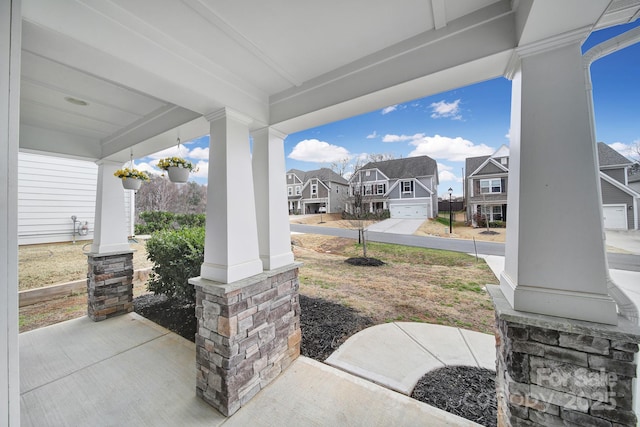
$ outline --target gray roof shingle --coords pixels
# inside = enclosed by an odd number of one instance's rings
[[[466,177],[470,176],[474,172],[488,159],[492,156],[485,156],[471,157],[465,159],[465,173]]]
[[[389,178],[394,179],[413,178],[427,176],[437,176],[437,164],[435,160],[427,156],[412,157],[375,162],[370,162],[364,165],[362,169],[370,169],[377,168]]]
[[[632,164],[631,161],[603,142],[597,142],[598,155],[599,163],[600,167],[615,166],[627,166]]]
[[[324,182],[335,182],[340,184],[347,185],[347,180],[332,170],[328,168],[321,168],[316,170],[308,171],[303,171],[296,169],[291,169],[286,173],[293,173],[297,175],[299,179],[301,179],[303,183],[306,183],[309,179],[313,178],[317,178]]]

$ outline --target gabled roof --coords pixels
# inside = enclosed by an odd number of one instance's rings
[[[369,162],[360,169],[378,169],[390,179],[394,179],[413,178],[434,175],[437,181],[437,164],[435,160],[427,156],[413,157],[376,162]]]
[[[630,160],[623,156],[615,150],[608,145],[602,142],[598,142],[597,144],[599,164],[600,168],[610,168],[615,166],[624,167],[629,166],[633,164]]]
[[[497,159],[505,157],[509,157],[509,147],[503,143],[492,155],[486,156],[480,156],[468,158],[465,159],[465,177],[468,177],[474,174],[488,162],[492,162],[498,167],[508,172],[507,168],[493,159]]]
[[[465,171],[466,177],[470,176],[473,173],[489,159],[492,157],[490,156],[480,156],[476,157],[465,158]]]
[[[321,168],[319,169],[305,172],[297,169],[290,169],[286,174],[292,173],[296,174],[303,183],[306,183],[309,179],[313,178],[317,178],[324,182],[335,182],[340,184],[347,185],[347,180],[335,172],[328,168]]]

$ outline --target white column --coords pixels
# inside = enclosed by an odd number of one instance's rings
[[[606,267],[602,219],[598,189],[597,153],[591,130],[589,100],[581,57],[580,44],[579,37],[549,49],[550,43],[522,51],[513,76],[510,160],[505,271],[501,274],[500,287],[510,304],[517,310],[609,324],[617,324],[616,304],[607,292]]]
[[[226,283],[237,281],[260,273],[264,270],[259,255],[253,180],[252,175],[250,146],[248,125],[252,120],[226,107],[207,116],[211,126],[210,137],[208,192],[204,262],[201,268],[201,278]]]
[[[20,0],[0,1],[0,383],[0,425],[20,426],[20,388],[18,326],[18,285],[17,191],[20,99],[21,6]]]
[[[114,176],[115,171],[122,167],[122,163],[102,160],[97,162],[98,166],[98,174],[95,216],[94,239],[91,248],[91,254],[104,254],[131,251],[128,241],[128,233],[124,215],[125,211],[124,195],[121,180]]]
[[[259,247],[259,254],[262,261],[264,270],[272,270],[293,263],[294,259],[291,249],[290,226],[285,204],[287,200],[284,142],[285,135],[272,128],[265,128],[252,132],[253,142],[253,153],[252,160]]]

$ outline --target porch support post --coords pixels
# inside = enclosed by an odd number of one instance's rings
[[[596,147],[591,128],[591,111],[580,47],[584,34],[576,33],[574,38],[554,43],[545,42],[522,50],[513,75],[509,187],[505,271],[501,274],[500,287],[509,303],[517,310],[609,324],[618,324],[616,304],[607,291],[607,271],[599,190]]]
[[[252,119],[227,108],[223,108],[205,117],[211,122],[208,185],[208,199],[206,221],[206,230],[204,262],[201,268],[201,278],[223,283],[230,283],[259,274],[264,270],[259,256],[254,193],[254,185],[252,175],[250,146],[248,125]]]
[[[123,165],[118,162],[102,160],[97,162],[98,166],[98,174],[95,215],[94,238],[91,250],[88,254],[87,295],[88,299],[87,310],[88,317],[95,321],[100,321],[133,311],[133,253],[128,242],[128,232],[125,219],[125,201],[124,190],[120,181],[113,173]]]
[[[252,133],[253,141],[253,152],[252,161],[256,208],[256,212],[260,258],[262,262],[264,270],[271,270],[294,263],[294,258],[291,249],[290,226],[287,212],[284,207],[287,200],[286,188],[284,142],[285,135],[272,128],[264,128]]]
[[[15,427],[20,426],[20,389],[18,327],[18,268],[17,195],[20,95],[21,15],[21,0],[0,1],[0,379],[0,425]]]
[[[98,166],[98,174],[95,215],[94,238],[90,253],[97,254],[106,254],[130,251],[124,213],[125,215],[124,191],[120,180],[113,176],[115,171],[122,167],[122,163],[103,160],[97,162]]]

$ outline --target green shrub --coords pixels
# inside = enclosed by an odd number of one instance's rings
[[[154,263],[147,286],[149,290],[157,294],[163,294],[175,299],[187,302],[195,302],[195,290],[193,286],[188,284],[188,279],[200,275],[200,267],[204,260],[204,245],[205,231],[204,227],[195,227],[193,228],[184,228],[177,230],[165,230],[156,232],[146,243],[148,259]]]
[[[151,234],[158,231],[165,230],[172,230],[185,227],[205,227],[205,214],[176,214],[171,212],[159,211],[146,211],[139,214],[141,223],[135,224],[135,234]]]

